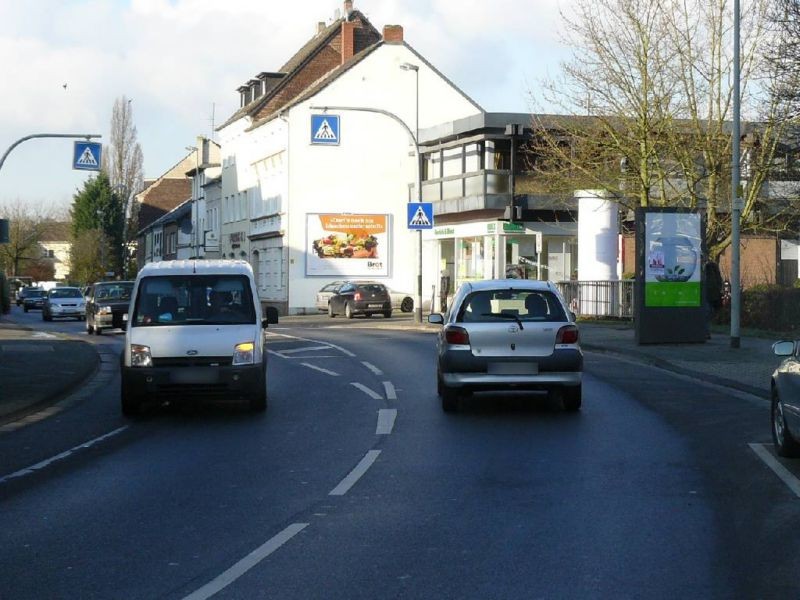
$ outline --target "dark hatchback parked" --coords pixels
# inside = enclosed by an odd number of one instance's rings
[[[374,314],[381,314],[386,318],[390,318],[392,314],[392,306],[390,294],[386,286],[380,283],[371,281],[347,281],[331,296],[328,306],[328,313],[331,318],[339,314],[343,314],[349,319],[358,314],[362,314],[366,317],[370,317]]]

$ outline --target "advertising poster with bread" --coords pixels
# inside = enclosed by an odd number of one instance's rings
[[[389,227],[389,215],[351,214],[307,214],[307,236],[308,244],[306,268],[306,275],[355,277],[388,276],[388,257],[390,252]]]

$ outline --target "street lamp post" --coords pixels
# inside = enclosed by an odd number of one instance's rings
[[[200,194],[195,191],[199,188],[199,151],[197,147],[193,146],[187,146],[186,150],[194,151],[195,157],[195,167],[194,176],[192,180],[191,213],[192,225],[192,240],[191,244],[192,252],[192,258],[198,258],[198,241],[197,230],[199,226],[199,215],[195,215],[197,208],[197,198]]]
[[[421,188],[422,172],[422,159],[419,147],[419,66],[409,63],[401,63],[400,68],[406,71],[413,71],[415,75],[415,134],[414,136],[416,148],[417,170],[416,194],[418,202],[422,202],[422,192]],[[417,230],[418,238],[418,245],[417,281],[414,310],[414,319],[416,323],[422,323],[422,260],[423,256],[422,239],[422,230]]]
[[[732,246],[731,269],[731,304],[730,347],[735,349],[740,347],[740,319],[741,301],[740,278],[740,223],[743,200],[740,196],[740,11],[739,0],[734,0],[733,63],[733,113],[732,136],[731,217],[731,242]]]

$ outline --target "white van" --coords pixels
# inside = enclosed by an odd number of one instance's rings
[[[251,410],[264,411],[267,405],[267,356],[264,346],[264,328],[279,321],[277,309],[269,307],[263,320],[252,270],[247,262],[236,260],[185,260],[147,263],[137,275],[128,312],[124,350],[121,360],[121,409],[126,416],[136,414],[143,403],[184,400],[197,401],[206,399],[248,402]]]

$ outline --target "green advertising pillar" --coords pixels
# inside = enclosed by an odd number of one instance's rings
[[[638,208],[636,214],[636,280],[635,331],[638,344],[706,342],[708,312],[706,305],[704,285],[704,266],[707,253],[705,245],[705,213],[694,209],[668,208]]]

